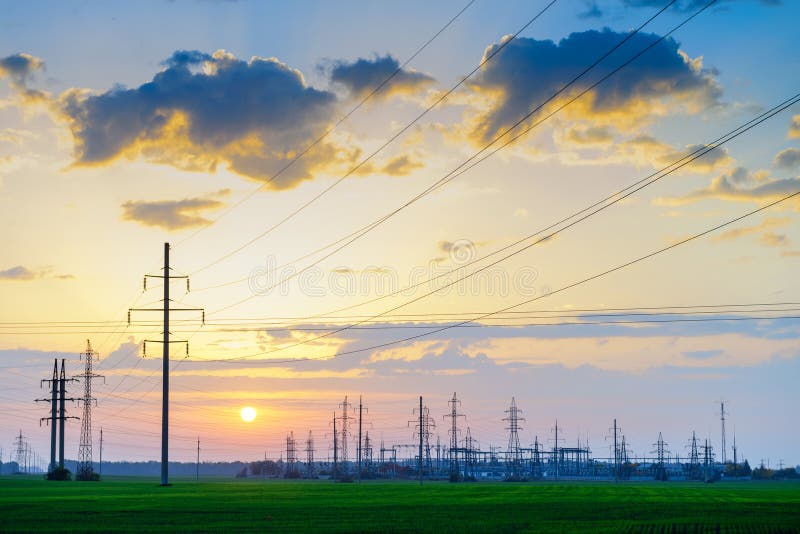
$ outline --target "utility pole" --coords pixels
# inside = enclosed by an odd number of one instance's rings
[[[451,423],[449,432],[450,436],[449,467],[450,471],[450,477],[451,481],[458,481],[460,471],[458,463],[458,439],[459,431],[457,423],[460,416],[465,418],[465,414],[458,414],[458,408],[461,404],[461,401],[457,399],[456,392],[454,392],[452,399],[448,400],[450,408],[449,414],[446,414],[442,417],[451,419]]]
[[[197,451],[196,472],[196,481],[199,481],[199,476],[200,456],[200,439],[198,435],[197,442]]]
[[[67,379],[65,372],[65,361],[62,357],[61,364],[61,369],[59,379],[59,453],[59,468],[63,471],[65,467],[64,458],[65,426],[66,419],[77,419],[77,417],[69,417],[66,415],[65,404],[66,400],[74,401],[77,400],[72,398],[66,399],[66,383],[69,382],[76,381],[73,378]]]
[[[36,400],[35,402],[51,402],[51,413],[50,417],[40,418],[40,426],[42,421],[47,421],[51,426],[50,453],[50,462],[48,468],[49,473],[54,472],[57,467],[56,458],[57,423],[58,417],[58,396],[59,388],[58,365],[58,359],[55,358],[52,379],[43,379],[40,383],[40,388],[43,383],[49,383],[51,388],[51,395],[50,399],[45,398]]]
[[[359,408],[358,431],[357,466],[357,470],[358,482],[361,482],[362,451],[362,426],[363,408],[362,397],[360,394],[359,401]]]
[[[344,474],[347,475],[348,471],[348,442],[349,421],[353,418],[349,414],[350,407],[352,409],[352,404],[348,402],[348,398],[346,395],[343,402],[339,405],[342,409],[342,414],[340,417],[342,425],[339,432],[341,441],[341,445],[339,451],[342,468]]]
[[[615,480],[619,482],[619,454],[617,442],[617,430],[618,430],[616,417],[613,422],[613,431],[614,453],[614,462]]]
[[[725,409],[725,404],[724,400],[720,402],[720,408],[721,430],[721,460],[723,464],[727,463],[726,442],[725,418],[726,414]]]
[[[308,478],[312,478],[314,473],[314,442],[312,432],[310,429],[306,443],[306,474]]]
[[[507,476],[513,480],[518,480],[521,476],[521,457],[518,433],[520,429],[519,422],[525,420],[519,415],[523,412],[516,406],[515,398],[512,396],[511,404],[508,410],[504,411],[509,415],[502,420],[509,422],[509,427],[506,428],[509,432],[508,452],[507,461]]]
[[[336,416],[334,411],[333,424],[333,435],[334,437],[333,442],[334,454],[333,473],[333,477],[335,481],[338,477],[338,440],[336,424]]]
[[[737,457],[738,452],[736,442],[736,435],[735,428],[734,426],[733,441],[733,459],[734,465],[738,465],[738,455]]]
[[[180,340],[170,340],[169,321],[171,311],[200,311],[202,315],[202,325],[205,321],[205,311],[201,308],[171,308],[170,291],[170,279],[186,279],[186,292],[189,293],[189,277],[182,275],[170,275],[170,243],[164,243],[164,266],[162,275],[152,275],[148,274],[144,275],[143,290],[147,291],[147,278],[163,278],[163,308],[158,309],[144,308],[131,308],[128,312],[128,322],[130,326],[131,311],[158,311],[163,312],[163,325],[162,340],[143,340],[143,352],[146,357],[146,346],[148,342],[162,344],[162,432],[161,469],[161,486],[169,486],[168,470],[169,454],[168,455],[169,436],[169,343],[186,343],[186,357],[189,353],[188,341]]]
[[[103,452],[103,429],[101,426],[100,430],[99,455],[99,474],[102,478],[102,474]]]
[[[422,476],[423,454],[423,399],[421,395],[419,398],[419,461],[418,465],[419,469],[419,482],[422,486]]]
[[[83,403],[83,414],[81,428],[81,435],[79,449],[79,461],[76,476],[76,480],[93,480],[92,443],[91,404],[97,400],[92,397],[92,380],[95,378],[101,378],[103,376],[93,372],[92,367],[94,359],[98,357],[97,353],[93,351],[89,340],[87,340],[87,347],[86,352],[81,354],[81,358],[85,358],[85,367],[84,372],[81,376],[84,383],[84,397],[78,400]]]

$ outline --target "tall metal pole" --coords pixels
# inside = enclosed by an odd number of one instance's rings
[[[65,360],[62,359],[61,364],[61,368],[59,380],[59,413],[59,468],[63,470],[65,466],[64,461],[64,442],[66,413],[65,412],[66,384],[65,367]]]
[[[423,441],[423,404],[422,395],[419,398],[419,460],[418,464],[419,470],[419,480],[421,486],[422,484]]]
[[[359,400],[359,421],[358,440],[359,438],[358,449],[357,467],[358,475],[358,481],[360,484],[361,478],[361,473],[362,451],[362,421],[363,409],[362,398],[360,395]]]
[[[103,446],[103,429],[102,426],[100,430],[99,453],[99,475],[102,476]]]
[[[52,472],[56,469],[56,450],[57,428],[56,424],[57,418],[58,390],[59,392],[58,377],[58,368],[57,357],[54,361],[53,378],[51,384],[51,437],[50,460],[49,471]]]
[[[619,476],[619,456],[617,446],[617,421],[618,420],[614,419],[614,462],[615,476],[615,480],[618,480]]]
[[[336,417],[334,411],[333,424],[333,443],[334,453],[333,472],[333,476],[334,480],[338,480],[338,438],[336,426]]]
[[[170,305],[169,294],[169,289],[170,285],[169,280],[170,271],[169,262],[169,243],[164,243],[164,264],[163,285],[164,289],[163,318],[163,337],[162,356],[163,360],[162,379],[162,439],[161,462],[161,485],[165,486],[169,485],[168,476],[168,455],[169,427],[168,420],[169,412],[168,408],[169,396],[169,312]]]
[[[197,444],[197,452],[196,473],[196,481],[199,481],[199,474],[200,454],[200,439],[198,435]]]

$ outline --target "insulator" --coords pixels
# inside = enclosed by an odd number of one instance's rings
[[[147,276],[144,276],[143,279],[143,291],[147,291],[146,283],[147,281]]]
[[[190,357],[189,356],[189,344],[187,341],[185,349],[186,358]]]
[[[190,281],[188,277],[186,279],[186,291],[187,293],[190,292]]]
[[[146,357],[146,341],[143,341],[143,357]]]
[[[202,310],[202,316],[201,325],[204,326],[205,324],[205,312],[206,311]]]
[[[131,311],[129,310],[127,314],[127,323],[129,327],[131,323]]]

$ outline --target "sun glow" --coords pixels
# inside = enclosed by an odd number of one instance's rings
[[[241,419],[246,422],[251,422],[255,419],[257,414],[255,409],[251,407],[247,406],[242,408],[240,412]]]

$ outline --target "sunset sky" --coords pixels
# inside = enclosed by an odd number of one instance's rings
[[[396,2],[272,2],[177,0],[140,2],[6,2],[0,22],[0,242],[0,441],[5,462],[19,429],[45,458],[49,441],[39,380],[50,377],[53,357],[67,357],[69,373],[78,375],[87,338],[100,354],[93,433],[104,427],[104,460],[156,460],[160,455],[161,345],[141,342],[160,338],[159,314],[126,310],[161,307],[161,283],[152,279],[143,293],[143,274],[160,274],[164,242],[170,242],[173,274],[191,276],[191,292],[182,280],[172,284],[173,307],[205,309],[205,326],[196,312],[174,312],[173,340],[189,340],[189,358],[181,344],[173,344],[171,460],[193,462],[198,435],[205,460],[278,458],[289,430],[303,440],[312,429],[319,458],[329,455],[331,418],[346,394],[355,404],[363,394],[370,438],[388,444],[413,444],[412,410],[421,394],[447,443],[447,399],[457,392],[471,432],[483,448],[508,445],[503,414],[513,395],[524,416],[520,440],[549,442],[556,417],[568,445],[587,438],[596,455],[607,456],[609,428],[616,417],[636,454],[648,454],[661,431],[673,453],[683,453],[693,430],[719,447],[719,400],[729,406],[728,437],[751,462],[800,464],[800,429],[791,415],[800,400],[800,253],[797,197],[657,256],[571,288],[560,290],[800,191],[800,103],[790,106],[729,142],[540,244],[530,236],[679,160],[800,93],[800,3],[789,0],[720,0],[679,26],[708,2],[678,0],[576,81],[579,75],[669,3],[663,0],[577,0]],[[451,173],[475,154],[482,158],[510,137],[481,150],[521,120],[518,140],[467,171]],[[67,457],[76,458],[80,422],[68,422]],[[452,286],[444,286],[518,250],[522,251]],[[244,405],[258,412],[252,423],[239,418]]]

